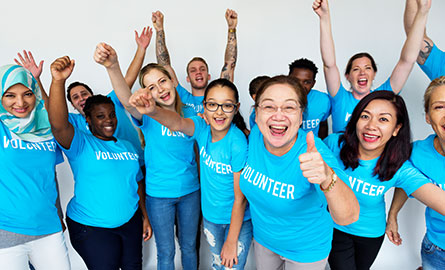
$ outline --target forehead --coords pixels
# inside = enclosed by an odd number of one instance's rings
[[[295,89],[290,86],[291,85],[285,84],[273,84],[265,89],[260,98],[260,102],[266,100],[270,100],[276,102],[294,101],[298,103],[299,98]]]
[[[211,99],[217,101],[223,101],[228,100],[235,101],[235,94],[233,91],[233,90],[226,86],[221,86],[217,85],[209,89],[206,99],[209,100]]]
[[[394,104],[387,100],[381,99],[377,99],[372,101],[366,106],[365,110],[371,113],[376,114],[389,113],[392,115],[396,115],[396,109],[394,105]]]
[[[303,68],[294,68],[291,73],[290,76],[295,78],[298,79],[306,79],[304,80],[310,79],[312,80],[314,76],[313,72],[311,70]]]
[[[146,85],[157,82],[160,79],[164,77],[167,77],[164,73],[157,69],[152,69],[144,75],[143,80]]]
[[[437,87],[432,91],[430,99],[430,104],[434,102],[438,102],[440,101],[445,102],[445,85],[442,85]]]
[[[20,83],[13,85],[6,90],[5,93],[8,93],[21,94],[31,90],[22,84]]]
[[[72,88],[70,94],[71,92],[71,96],[75,94],[77,94],[85,92],[89,93],[91,96],[91,94],[87,89],[87,88],[81,85],[77,85],[79,86],[76,86]]]
[[[353,59],[352,66],[367,65],[372,65],[371,61],[368,57],[364,56],[359,58],[358,58],[354,60]]]
[[[91,111],[92,113],[105,112],[109,112],[114,111],[114,105],[110,103],[99,103],[94,105]]]
[[[189,70],[193,68],[197,69],[201,69],[202,67],[206,69],[207,70],[206,64],[203,62],[199,60],[195,60],[191,62],[190,63],[188,67],[188,71]]]

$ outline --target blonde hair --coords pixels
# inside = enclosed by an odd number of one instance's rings
[[[424,94],[424,107],[425,113],[427,113],[429,112],[429,108],[431,96],[432,93],[437,87],[445,85],[445,76],[441,76],[433,80],[429,85],[426,90]]]
[[[144,76],[153,70],[157,70],[167,76],[169,80],[172,80],[172,78],[168,71],[161,65],[154,63],[150,63],[143,67],[139,73],[139,82],[141,86],[141,87],[145,88],[146,86],[143,81]],[[182,116],[183,116],[183,112],[182,110],[184,105],[181,100],[176,88],[175,87],[175,94],[176,92],[175,99],[175,111]]]

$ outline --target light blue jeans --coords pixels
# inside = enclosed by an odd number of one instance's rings
[[[210,246],[210,250],[213,258],[212,270],[219,270],[228,269],[221,264],[221,258],[220,256],[223,245],[227,237],[229,230],[230,224],[216,224],[209,221],[204,218],[203,220],[204,232],[206,239]],[[239,235],[238,240],[238,264],[234,265],[232,269],[240,270],[244,269],[251,243],[252,239],[252,226],[251,219],[243,222]]]
[[[157,249],[157,270],[174,270],[175,242],[175,234],[174,227],[176,217],[178,234],[183,270],[197,270],[196,236],[198,231],[198,222],[200,214],[200,190],[194,192],[178,198],[160,198],[152,197],[147,195],[146,200],[147,211],[154,235]]]
[[[430,241],[426,235],[425,236],[422,243],[421,253],[422,263],[423,270],[441,270],[445,269],[445,250],[437,246]]]

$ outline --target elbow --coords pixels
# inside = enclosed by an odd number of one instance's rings
[[[355,222],[359,219],[360,207],[357,201],[356,202],[356,203],[352,205],[346,210],[344,214],[335,218],[333,218],[334,222],[339,225],[344,226],[349,225]]]

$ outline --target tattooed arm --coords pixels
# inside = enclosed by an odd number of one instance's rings
[[[405,33],[408,35],[412,27],[418,8],[416,1],[417,0],[406,0],[406,3],[404,15],[404,25]],[[425,30],[421,48],[418,55],[417,62],[419,65],[423,65],[430,54],[434,44],[432,40],[428,37],[426,33],[426,28]]]
[[[152,19],[153,25],[156,31],[156,51],[157,63],[163,66],[169,73],[173,82],[175,87],[177,87],[179,83],[175,72],[171,65],[170,56],[166,46],[164,27],[164,15],[160,11],[152,12]]]
[[[236,64],[237,58],[237,42],[236,35],[237,17],[237,13],[233,10],[227,9],[225,16],[228,26],[228,38],[225,53],[224,65],[221,72],[221,78],[229,79],[232,83],[234,80],[234,72]]]

